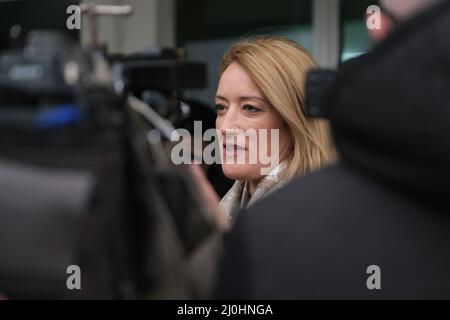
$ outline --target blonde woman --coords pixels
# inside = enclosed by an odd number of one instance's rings
[[[220,78],[215,99],[217,113],[216,124],[223,146],[221,154],[223,172],[228,177],[237,181],[220,202],[220,207],[230,218],[234,218],[239,210],[247,207],[281,186],[291,179],[308,173],[320,168],[331,161],[333,157],[333,149],[330,144],[327,123],[323,120],[305,118],[305,101],[304,88],[306,75],[309,70],[315,68],[316,64],[310,54],[298,44],[286,38],[269,36],[260,36],[243,40],[233,45],[224,55],[220,68]],[[263,174],[263,165],[258,156],[256,162],[250,162],[251,152],[260,152],[263,143],[270,145],[264,149],[270,152],[277,152],[278,164],[267,174]],[[237,140],[230,136],[241,134],[250,129],[258,132],[265,128],[268,133],[267,140],[258,136]],[[270,143],[272,130],[277,128],[278,134],[276,151]],[[244,162],[234,161],[239,155]],[[251,143],[256,144],[256,149],[249,147]]]
[[[334,157],[334,150],[330,145],[327,123],[323,120],[307,119],[304,114],[304,85],[307,71],[317,66],[313,59],[304,48],[292,41],[284,38],[264,36],[239,41],[226,52],[221,63],[219,83],[215,100],[217,112],[216,125],[222,146],[221,151],[222,168],[225,175],[237,181],[220,202],[220,208],[218,211],[219,198],[199,166],[191,166],[193,175],[199,184],[201,192],[214,210],[220,231],[226,232],[232,229],[233,219],[240,209],[246,208],[280,187],[290,180],[318,169],[330,162]],[[204,242],[192,257],[190,261],[194,286],[200,297],[207,297],[211,293],[221,253],[221,238],[219,233],[215,233]],[[249,161],[254,152],[260,154],[261,148],[269,153],[269,158],[278,160],[269,172],[261,172],[266,163]],[[264,131],[278,130],[278,138],[275,146],[271,146],[272,137],[270,133],[265,139],[258,135],[239,140],[239,135],[249,130]],[[233,161],[240,157],[246,161]],[[256,160],[261,160],[257,155]]]

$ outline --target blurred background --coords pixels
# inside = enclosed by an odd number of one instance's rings
[[[208,82],[204,89],[185,91],[185,97],[212,104],[217,82],[217,67],[223,52],[235,41],[245,36],[261,34],[274,34],[286,36],[298,42],[313,53],[320,65],[326,67],[335,67],[341,62],[361,54],[370,49],[371,41],[367,34],[365,26],[365,12],[368,6],[377,2],[372,0],[228,0],[97,0],[96,4],[131,4],[134,9],[132,16],[126,17],[103,16],[98,19],[99,41],[107,47],[109,53],[134,53],[154,47],[186,47],[188,60],[207,62]],[[10,34],[12,26],[21,25],[23,35],[31,29],[52,29],[61,31],[85,44],[90,40],[87,18],[82,17],[81,30],[67,30],[66,25],[67,14],[66,10],[69,5],[87,1],[57,0],[0,0],[0,51],[11,45]]]

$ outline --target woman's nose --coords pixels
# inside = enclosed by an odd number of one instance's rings
[[[240,124],[239,114],[235,108],[230,107],[226,113],[222,117],[219,128],[218,128],[223,135],[232,133],[241,129]]]

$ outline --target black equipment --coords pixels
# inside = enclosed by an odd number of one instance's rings
[[[306,108],[306,116],[313,118],[320,118],[329,119],[329,112],[326,107],[327,103],[326,102],[327,96],[330,88],[334,82],[336,77],[337,71],[332,70],[320,69],[310,71],[307,75],[305,88],[306,96],[305,102]]]
[[[30,32],[23,50],[8,51],[0,54],[0,292],[11,298],[190,298],[188,281],[183,276],[183,260],[216,225],[186,170],[171,164],[167,157],[170,144],[161,128],[171,130],[185,120],[189,113],[181,108],[179,96],[182,89],[202,87],[205,83],[205,64],[181,62],[175,51],[162,51],[150,54],[129,56],[108,56],[98,50],[84,50],[59,34],[48,32]],[[151,103],[157,118],[148,119],[130,108],[130,102],[149,108],[142,100]],[[81,270],[81,289],[71,288],[73,265]]]

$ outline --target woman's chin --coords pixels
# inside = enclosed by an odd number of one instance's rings
[[[235,180],[245,180],[247,175],[246,174],[246,170],[245,166],[241,165],[233,164],[222,164],[222,169],[225,176],[230,179]]]
[[[255,168],[257,173],[258,170],[254,167],[256,166],[249,165],[229,164],[228,164],[222,164],[222,169],[225,176],[230,179],[235,180],[252,180],[252,176],[256,175],[251,173],[255,172]]]

